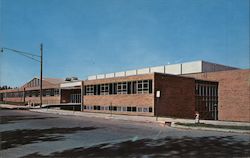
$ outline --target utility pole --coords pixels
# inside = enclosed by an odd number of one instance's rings
[[[43,73],[42,75],[43,69],[43,45],[41,42],[40,47],[40,55],[33,54],[28,52],[25,52],[10,48],[2,47],[0,51],[0,52],[4,52],[4,50],[8,50],[18,54],[24,56],[33,60],[37,62],[40,62],[40,108],[42,105],[42,85],[43,81],[42,83]],[[25,88],[24,90],[24,95],[25,93]],[[24,98],[24,103],[25,101],[25,96]],[[40,57],[40,61],[39,59]]]
[[[42,83],[43,76],[43,72],[42,74],[43,70],[43,45],[41,42],[40,47],[40,107],[42,107],[42,94],[43,96],[42,89],[42,85],[43,81]]]

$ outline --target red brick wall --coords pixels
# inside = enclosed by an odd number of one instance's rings
[[[110,106],[112,102],[113,107],[114,106],[139,106],[144,107],[142,106],[149,107],[149,106],[153,107],[154,100],[153,99],[153,94],[121,94],[119,95],[110,95],[88,96],[84,96],[84,104],[87,105],[98,105],[102,106],[102,105],[106,106]]]
[[[112,106],[119,106],[124,107],[128,106],[147,107],[152,107],[153,109],[154,103],[154,95],[153,93],[151,94],[124,94],[104,95],[85,95],[84,98],[84,105],[91,105],[110,106],[112,102]],[[145,80],[149,79],[153,80],[154,74],[147,74],[145,75],[140,75],[124,77],[118,77],[106,79],[90,80],[84,81],[84,85],[90,85],[106,83],[113,83],[131,81],[141,80]],[[149,113],[135,112],[125,112],[127,113],[121,112],[113,112],[115,113],[133,115],[148,115],[153,116],[153,112]],[[100,112],[104,112],[106,111],[102,111]]]
[[[60,96],[43,96],[42,98],[43,104],[59,104],[60,102]],[[40,102],[40,98],[39,96],[37,97],[25,97],[26,104],[27,103],[31,102],[29,103],[39,104]]]
[[[250,86],[249,88],[250,81],[250,70],[249,69],[245,70],[234,70],[224,71],[205,73],[194,74],[184,75],[194,77],[198,79],[210,80],[219,82],[218,93],[218,119],[220,120],[231,121],[239,121],[250,122]]]
[[[24,97],[11,97],[9,98],[3,98],[3,101],[10,102],[15,102],[19,103],[20,102],[24,102]],[[16,89],[10,89],[4,90],[0,90],[0,93],[11,92],[19,92],[23,93],[23,88],[18,88]]]
[[[3,101],[10,102],[24,102],[24,97],[16,97],[12,98],[3,98]]]
[[[175,76],[173,75],[167,75],[155,73],[155,81],[154,83],[155,87],[155,91],[159,90],[161,92],[161,96],[157,102],[157,100],[156,96],[155,99],[155,104],[156,110],[155,110],[158,116],[164,116],[182,118],[194,118],[195,108],[195,80],[191,78]]]
[[[84,96],[84,105],[90,105],[111,106],[112,103],[112,106],[119,106],[124,107],[128,106],[145,107],[151,107],[153,108],[154,101],[153,96],[153,94],[123,94],[119,95],[110,95],[88,96]],[[116,113],[124,114],[139,115],[144,115],[153,116],[153,112],[149,113],[135,112],[113,112]],[[101,111],[104,112],[106,111]],[[93,111],[92,109],[91,111]]]

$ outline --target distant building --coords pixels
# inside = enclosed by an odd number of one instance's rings
[[[0,100],[8,103],[18,103],[23,104],[38,105],[40,102],[40,79],[36,77],[35,76],[32,80],[26,83],[22,86],[18,88],[14,89],[2,90],[0,90]],[[60,92],[59,94],[60,88],[60,83],[63,83],[64,81],[63,79],[53,78],[44,78],[43,81],[43,103],[46,104],[59,104],[60,102]]]
[[[77,104],[81,105],[81,110],[85,112],[95,112],[130,115],[157,116],[161,116],[179,118],[194,118],[195,111],[198,111],[201,119],[217,120],[238,121],[250,122],[249,91],[249,81],[250,69],[244,70],[236,68],[208,62],[202,61],[196,61],[177,64],[160,66],[112,73],[95,75],[89,76],[87,80],[80,81],[75,78],[65,80],[59,79],[44,79],[43,94],[43,104],[62,104],[66,105]],[[0,99],[5,102],[21,102],[26,104],[30,103],[39,104],[39,78],[34,79],[18,89],[4,90],[0,90]]]

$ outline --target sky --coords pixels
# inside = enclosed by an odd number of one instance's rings
[[[81,79],[85,79],[90,75],[114,72],[168,64],[172,64],[196,60],[203,60],[228,65],[245,69],[249,67],[249,0],[0,0],[0,47],[4,47],[11,48],[32,53],[39,55],[40,51],[40,43],[43,43],[44,49],[44,69],[43,74],[45,77],[64,78],[71,76],[75,76]],[[39,63],[7,50],[0,54],[0,85],[20,86],[34,77],[40,75],[40,67]]]

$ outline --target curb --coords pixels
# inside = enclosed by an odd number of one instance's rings
[[[56,110],[55,111],[46,109],[43,110],[39,109],[29,109],[29,111],[43,113],[47,113],[61,115],[76,116],[94,118],[111,119],[127,121],[139,122],[144,123],[155,123],[163,127],[168,127],[184,129],[197,130],[215,131],[222,132],[240,133],[245,134],[250,134],[250,130],[242,130],[228,129],[216,128],[198,127],[192,127],[180,125],[174,124],[177,122],[173,121],[167,121],[159,120],[157,121],[152,119],[152,120],[136,120],[132,118],[129,118],[125,119],[125,118],[113,115],[114,116],[104,115],[92,115],[95,113],[87,114],[86,114],[74,111]]]
[[[250,130],[241,130],[229,129],[215,128],[199,127],[191,127],[180,125],[178,125],[173,122],[171,125],[171,127],[176,128],[185,129],[196,130],[200,130],[213,131],[224,132],[237,133],[250,134]]]
[[[76,112],[70,111],[71,112],[62,110],[58,111],[45,110],[33,109],[29,109],[29,111],[43,113],[55,114],[60,115],[71,116],[75,116],[86,117],[93,118],[108,119],[106,120],[112,119],[117,120],[130,121],[144,123],[157,123],[161,124],[162,123],[152,120],[147,120],[149,119],[142,120],[138,120],[131,118],[125,118],[113,115],[111,117],[109,114],[105,114],[100,116],[101,115],[93,115],[96,113],[83,113],[79,111],[74,111]]]

